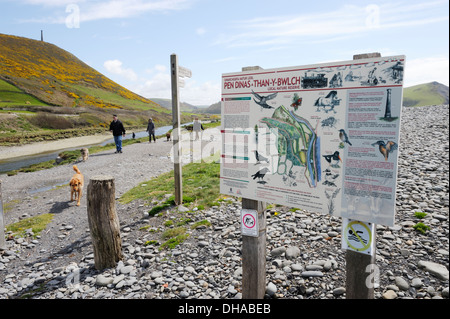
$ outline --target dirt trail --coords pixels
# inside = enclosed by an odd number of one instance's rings
[[[90,136],[76,137],[59,140],[52,141],[48,141],[9,147],[4,146],[0,146],[0,160],[9,159],[22,156],[34,155],[39,153],[55,151],[66,148],[79,147],[86,145],[97,144],[105,141],[111,138],[111,134],[106,133],[104,134],[94,135]]]
[[[16,222],[21,219],[48,213],[53,213],[53,220],[41,234],[38,245],[33,249],[26,248],[28,259],[16,262],[35,262],[64,255],[69,251],[73,251],[72,255],[75,260],[81,256],[83,246],[88,246],[90,241],[87,217],[87,186],[91,178],[98,175],[109,175],[114,177],[115,183],[115,194],[117,198],[140,183],[146,181],[163,173],[173,170],[173,163],[170,155],[174,143],[161,138],[154,143],[145,142],[132,144],[124,147],[122,154],[114,154],[115,150],[109,150],[98,153],[92,154],[86,162],[79,161],[76,164],[85,177],[84,193],[82,197],[80,206],[76,206],[76,202],[70,202],[70,189],[68,185],[70,179],[74,172],[71,164],[56,166],[51,169],[29,173],[20,173],[14,176],[0,175],[2,196],[5,209],[4,219],[6,225]],[[149,208],[143,206],[137,201],[124,205],[116,201],[116,208],[121,225],[130,225],[142,218],[143,214]],[[183,142],[183,149],[185,154],[191,152],[193,144],[187,134],[187,141]],[[206,130],[203,135],[202,145],[211,143],[212,135]],[[220,131],[214,130],[214,134],[218,133],[220,138]],[[66,226],[70,226],[70,231],[65,230]]]

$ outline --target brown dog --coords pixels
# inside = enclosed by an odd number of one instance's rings
[[[77,206],[80,206],[80,202],[82,194],[82,190],[84,182],[84,177],[76,165],[73,165],[73,168],[76,172],[72,177],[69,184],[71,188],[71,197],[70,201],[78,200],[77,201]]]
[[[85,161],[88,159],[89,155],[89,150],[87,148],[83,148],[79,151],[81,152],[82,160]]]

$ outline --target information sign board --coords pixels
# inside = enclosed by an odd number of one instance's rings
[[[394,56],[274,69],[264,69],[222,74],[222,126],[221,193],[327,213],[333,215],[390,226],[394,225],[395,198],[403,77],[405,56]]]

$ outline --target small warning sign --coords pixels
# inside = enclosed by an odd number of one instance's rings
[[[364,222],[360,221],[343,218],[342,237],[342,249],[351,250],[370,255],[372,255],[373,251],[374,241],[373,239],[374,225],[373,223]]]
[[[257,218],[258,214],[256,210],[245,209],[241,209],[241,229],[242,235],[257,237],[259,232],[258,225],[258,220]]]

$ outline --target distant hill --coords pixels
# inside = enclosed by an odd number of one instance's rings
[[[421,106],[434,105],[449,104],[449,87],[437,82],[429,82],[431,83],[422,84],[409,87],[403,89],[403,106]]]
[[[220,101],[211,105],[206,109],[204,111],[205,113],[216,114],[221,114],[221,103]]]
[[[185,102],[180,102],[180,107],[182,112],[191,112],[195,113],[202,112],[200,108]],[[156,98],[151,98],[151,100],[157,103],[163,107],[169,110],[172,110],[172,100],[170,99]]]
[[[86,64],[70,53],[50,43],[11,35],[0,34],[0,107],[5,108],[13,107],[36,111],[40,108],[49,112],[48,106],[52,106],[55,113],[59,111],[53,107],[62,107],[75,109],[81,112],[90,112],[95,113],[97,117],[108,116],[99,121],[110,121],[111,113],[114,112],[120,114],[122,119],[128,117],[129,123],[144,124],[150,115],[158,122],[167,123],[171,121],[171,112],[164,108],[157,103],[134,93],[116,83]],[[16,89],[5,89],[11,84]]]

